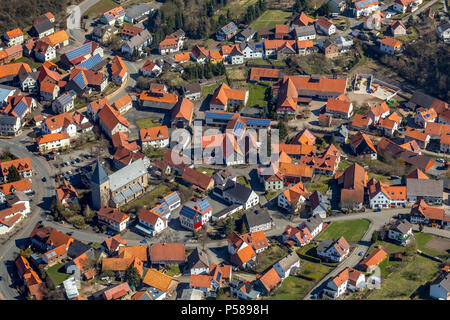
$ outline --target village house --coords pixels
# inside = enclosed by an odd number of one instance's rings
[[[120,209],[108,207],[109,206],[104,206],[99,209],[97,217],[100,222],[103,223],[113,230],[120,232],[126,229],[129,222],[131,218],[126,214],[121,212]]]
[[[417,200],[413,205],[411,209],[409,217],[411,223],[416,224],[422,224],[429,225],[427,224],[445,226],[450,224],[450,216],[445,214],[445,209],[441,208],[430,207],[424,200]]]
[[[332,262],[341,262],[349,254],[350,250],[350,246],[344,237],[340,237],[339,239],[335,241],[327,240],[323,240],[316,249],[317,254],[319,257]]]
[[[56,58],[56,49],[50,44],[44,41],[40,40],[38,41],[37,41],[35,46],[33,50],[35,58],[39,61],[42,62],[48,61],[53,59]]]
[[[336,276],[328,282],[324,290],[324,294],[328,297],[335,299],[342,295],[348,290],[355,291],[363,289],[365,282],[365,275],[359,271],[349,267],[347,267]]]
[[[352,151],[354,155],[362,158],[377,159],[377,151],[374,146],[373,143],[368,136],[360,131],[358,131],[357,134],[350,139],[350,146]]]
[[[243,217],[243,222],[246,226],[247,230],[252,233],[254,232],[270,230],[275,224],[269,214],[267,209],[260,208],[253,211],[246,212]]]
[[[216,37],[217,41],[223,41],[231,39],[237,32],[238,29],[234,22],[231,22],[226,25],[218,30],[216,33]]]
[[[448,271],[443,271],[430,285],[429,294],[431,298],[439,300],[450,300],[450,275]]]
[[[439,38],[445,42],[449,41],[450,39],[450,22],[448,21],[443,21],[442,23],[438,25],[436,30]]]
[[[181,50],[183,46],[183,40],[169,35],[167,36],[166,36],[164,40],[159,43],[159,51],[161,55],[163,55],[177,52]]]
[[[215,194],[231,204],[237,204],[242,205],[245,210],[247,210],[255,206],[259,203],[259,196],[250,188],[238,182],[228,179],[223,187],[217,187],[214,191]]]
[[[158,127],[144,128],[140,129],[139,131],[140,143],[143,150],[150,148],[148,147],[159,148],[163,148],[169,146],[169,139],[168,130],[167,126],[156,126]]]
[[[398,220],[393,224],[391,226],[388,231],[388,238],[399,244],[403,246],[407,245],[413,238],[412,225],[411,223],[404,219],[405,220]]]
[[[186,269],[190,272],[188,273],[192,275],[205,274],[209,274],[210,270],[209,258],[206,252],[196,247],[192,253],[188,256]]]
[[[356,18],[358,18],[362,16],[367,16],[371,13],[379,9],[379,1],[377,0],[362,0],[354,2],[354,4],[353,13]]]
[[[227,239],[228,245],[228,252],[232,263],[242,268],[250,267],[255,264],[257,254],[265,250],[269,247],[268,241],[263,231],[259,231],[255,232],[251,232],[244,234],[240,235],[234,231]]]
[[[415,109],[417,110],[414,119],[415,124],[425,129],[428,123],[436,122],[438,117],[437,113],[436,112],[433,108],[429,108],[428,110]]]
[[[4,39],[8,47],[9,46],[10,47],[18,44],[22,44],[24,41],[24,35],[23,31],[19,28],[15,28],[17,29],[10,30],[5,32],[3,36]]]
[[[300,267],[300,259],[297,254],[296,252],[291,252],[291,253],[273,265],[273,267],[281,279],[283,280],[290,276],[296,275]]]
[[[74,242],[74,238],[71,237],[51,227],[45,227],[41,224],[36,224],[29,237],[33,245],[40,249],[42,253],[42,261],[47,264],[53,264],[67,256],[67,252],[70,246]]]
[[[364,192],[367,185],[368,175],[364,168],[356,163],[349,167],[343,172],[338,172],[335,176],[337,179],[338,184],[341,188],[340,193],[340,208],[361,210],[364,200]]]
[[[376,249],[363,260],[360,264],[361,269],[365,271],[366,272],[371,273],[387,256],[387,254],[383,249],[379,248],[377,249]]]
[[[119,6],[119,7],[112,8],[112,9],[104,13],[103,14],[100,18],[100,22],[104,24],[115,25],[115,24],[119,25],[123,23],[125,17],[126,11],[123,7]]]
[[[163,69],[162,70],[162,66],[159,65],[158,61],[154,62],[147,60],[142,67],[143,68],[139,71],[143,74],[141,75],[152,77],[156,77],[160,75]]]
[[[44,81],[40,83],[40,94],[41,98],[45,101],[52,101],[56,99],[58,97],[60,90],[59,86],[53,83]]]
[[[127,133],[130,125],[126,119],[117,111],[113,108],[108,105],[105,105],[98,114],[99,122],[100,126],[105,133],[110,139],[116,132],[123,132]]]
[[[69,113],[65,112],[54,116],[46,118],[42,124],[42,133],[46,134],[50,134],[62,132],[67,132],[68,136],[72,137],[76,135],[77,131],[76,125],[73,119]]]
[[[197,203],[192,207],[185,205],[182,208],[179,214],[181,226],[187,229],[192,231],[197,230],[203,226],[206,226],[211,219],[213,209],[207,199],[205,199]]]
[[[184,97],[180,97],[174,107],[172,111],[171,120],[171,128],[186,128],[191,126],[193,118],[194,110],[194,103]]]
[[[371,179],[367,185],[369,194],[370,208],[386,208],[406,205],[407,191],[406,186],[391,186],[387,185],[380,181],[378,183],[375,179]]]
[[[167,265],[180,264],[185,263],[186,257],[186,253],[185,246],[181,243],[154,243],[149,249],[150,260],[152,265]]]
[[[272,267],[263,275],[257,280],[258,290],[264,295],[268,296],[281,284],[282,280],[279,276],[275,269]]]
[[[139,213],[138,219],[139,223],[135,226],[138,230],[143,231],[145,235],[154,236],[160,233],[168,227],[168,219],[165,217],[157,213],[156,209],[148,210],[143,207]]]
[[[407,30],[404,24],[400,21],[395,21],[391,24],[390,31],[391,29],[391,33],[394,37],[397,36],[406,35]]]
[[[135,52],[142,53],[146,47],[150,46],[152,42],[153,38],[150,32],[146,29],[143,30],[143,31],[136,35],[132,37],[123,44],[121,48],[121,52],[127,54],[131,55]]]
[[[297,213],[303,205],[308,197],[309,193],[301,181],[283,192],[277,198],[277,202],[278,206],[284,209],[289,211],[291,213]]]
[[[142,281],[148,288],[147,291],[151,296],[153,300],[164,300],[171,296],[172,294],[176,293],[176,289],[179,283],[179,281],[174,278],[167,275],[155,269],[148,269],[146,274]]]
[[[352,104],[346,96],[342,96],[342,97],[343,98],[339,97],[336,99],[328,99],[325,109],[327,114],[329,114],[334,117],[339,118],[349,119],[353,114],[353,106]]]
[[[22,177],[23,178],[28,178],[31,182],[32,180],[33,172],[32,165],[30,159],[31,158],[26,157],[13,160],[0,162],[0,182],[4,183],[8,182],[8,179],[9,171],[12,166],[16,167],[17,170]]]
[[[68,92],[65,92],[62,94],[56,99],[52,102],[52,108],[53,112],[60,114],[69,112],[70,111],[74,109],[74,102],[75,98],[72,94]]]
[[[39,39],[43,38],[50,35],[54,33],[55,31],[53,24],[51,23],[49,19],[42,19],[41,21],[33,25],[30,31],[29,32],[33,37],[37,37]]]
[[[335,33],[336,33],[336,28],[332,20],[327,19],[323,17],[319,17],[315,22],[316,30],[320,31],[324,34],[329,36]]]
[[[248,90],[233,89],[229,87],[226,83],[222,83],[215,91],[211,98],[210,103],[210,110],[224,111],[228,111],[231,107],[234,108],[241,104],[245,106],[247,102],[249,95]]]
[[[380,51],[386,53],[390,55],[393,55],[398,52],[401,51],[403,43],[402,42],[391,37],[386,36],[379,42],[380,44],[380,48],[379,46]]]
[[[201,91],[201,87],[199,83],[197,82],[192,82],[183,87],[183,94],[186,99],[192,100],[196,100],[200,99],[202,94]]]
[[[312,40],[316,39],[316,30],[313,23],[312,25],[302,26],[294,25],[293,28],[293,32],[296,40],[301,41],[308,40]]]
[[[124,21],[134,23],[141,22],[147,19],[150,14],[154,12],[155,8],[154,4],[152,3],[138,3],[126,9],[126,13],[124,19]]]

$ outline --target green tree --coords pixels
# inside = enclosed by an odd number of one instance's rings
[[[125,278],[129,285],[134,287],[135,288],[139,286],[141,280],[141,276],[139,273],[139,271],[133,266],[131,265],[126,269],[125,274]]]
[[[282,142],[287,138],[289,131],[288,133],[288,129],[286,125],[283,121],[279,121],[277,126],[279,131],[279,141]]]
[[[8,178],[8,182],[13,182],[18,181],[22,179],[22,177],[18,171],[18,169],[13,165],[11,165],[10,169],[9,167]]]
[[[241,234],[249,233],[248,232],[248,230],[246,225],[242,219],[241,230]]]
[[[232,234],[235,230],[235,224],[233,219],[229,217],[225,220],[224,231],[224,232],[227,237]]]
[[[86,222],[91,222],[95,216],[95,212],[94,211],[90,209],[89,205],[86,205],[83,211],[83,215]]]
[[[378,233],[376,230],[372,235],[372,242],[374,243],[378,241]]]

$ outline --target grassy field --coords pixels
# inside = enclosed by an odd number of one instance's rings
[[[22,57],[13,61],[15,63],[27,63],[32,69],[34,68],[38,68],[43,64],[40,62],[38,62],[34,60],[31,58],[24,56],[22,56]]]
[[[67,279],[70,275],[65,273],[59,272],[58,270],[64,265],[62,264],[57,264],[50,267],[46,270],[47,274],[52,280],[55,285],[59,285],[60,284]]]
[[[210,177],[214,174],[215,170],[210,168],[203,168],[199,167],[194,169],[197,171],[205,174]]]
[[[339,163],[338,167],[338,171],[342,171],[344,170],[352,164],[351,162],[343,160],[342,159]]]
[[[151,118],[147,118],[145,119],[141,119],[136,121],[136,125],[137,125],[139,129],[145,128],[149,128],[159,126],[161,126],[161,124],[158,119]]]
[[[320,175],[318,180],[316,181],[305,183],[305,186],[309,192],[319,191],[323,194],[325,194],[328,189],[330,184],[333,179],[328,176],[322,175]]]
[[[426,247],[427,243],[429,243],[435,236],[431,234],[415,232],[414,235],[417,245],[418,249],[427,254],[438,257],[445,260],[449,258],[450,254],[449,254],[445,252],[439,251],[432,249]]]
[[[418,255],[414,255],[411,262],[410,262],[404,267],[399,269],[391,274],[385,279],[383,281],[380,289],[373,291],[367,298],[371,300],[407,300],[412,298],[412,297],[417,291],[422,292],[421,298],[425,298],[423,295],[425,292],[423,285],[430,281],[439,269],[439,263],[424,257]]]
[[[284,247],[282,247],[275,245],[273,245],[269,247],[269,248],[257,255],[257,265],[255,269],[256,272],[261,273],[265,270],[270,266],[274,264],[286,256],[288,253]]]
[[[275,27],[276,24],[283,24],[291,17],[292,13],[281,10],[267,10],[266,12],[257,19],[251,24],[251,27],[257,31],[262,28],[271,28]]]
[[[320,240],[336,240],[342,236],[350,243],[354,243],[359,241],[362,237],[370,225],[370,221],[363,219],[358,220],[353,220],[347,221],[333,222],[315,239]]]
[[[87,15],[90,18],[94,18],[115,7],[119,6],[119,4],[113,0],[101,0],[93,6],[88,9],[83,15],[83,16]],[[128,0],[125,4],[121,5],[126,9],[134,4],[141,2],[152,2],[147,0],[143,0],[145,1],[139,0]]]
[[[264,100],[266,87],[256,84],[249,84],[249,97],[247,102],[247,106],[250,107],[257,106],[257,105],[262,107],[262,106],[266,105],[266,101]]]
[[[169,193],[170,189],[168,186],[163,184],[164,185],[160,185],[148,193],[144,195],[138,199],[128,204],[121,209],[123,213],[124,212],[135,211],[136,209],[141,208],[145,206],[147,208],[151,208],[159,202],[159,197],[165,196]]]
[[[327,275],[331,270],[331,268],[323,265],[303,260],[302,259],[300,270],[298,276],[291,276],[285,279],[280,287],[275,294],[270,297],[270,300],[300,300],[313,288],[315,284]]]
[[[222,83],[223,82],[219,81],[215,84],[206,86],[202,86],[201,89],[202,96],[206,98],[210,93],[212,95],[214,92]]]
[[[178,275],[182,274],[181,273],[179,266],[180,265],[171,265],[169,269],[166,273],[167,275],[172,277]]]

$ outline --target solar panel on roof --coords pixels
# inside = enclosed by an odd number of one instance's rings
[[[209,200],[205,199],[201,201],[198,205],[198,206],[202,212],[203,211],[204,211],[210,208],[211,206],[208,201]]]
[[[240,135],[242,132],[244,125],[242,122],[237,122],[235,126],[234,131],[237,135]]]
[[[269,126],[270,124],[270,119],[262,119],[248,118],[246,119],[247,125],[252,126]]]
[[[69,60],[73,60],[77,58],[85,55],[91,52],[91,48],[92,42],[89,42],[79,47],[67,52],[65,55]]]
[[[373,0],[366,0],[356,3],[356,6],[358,9],[363,8],[367,5],[376,1]]]
[[[181,211],[180,210],[180,215],[182,215],[188,218],[193,219],[197,213],[198,212],[189,207],[185,206],[184,205]]]
[[[207,118],[216,119],[220,119],[225,120],[230,119],[232,118],[234,114],[230,113],[220,113],[210,112],[206,112],[205,117]]]
[[[13,111],[17,114],[17,116],[21,117],[28,108],[27,104],[23,101],[20,101],[16,106]]]
[[[86,87],[86,85],[87,85],[83,76],[83,72],[79,72],[73,79],[77,86],[82,89]]]
[[[180,198],[177,192],[174,192],[170,194],[164,198],[164,201],[169,204],[169,205],[177,202],[180,201]]]
[[[80,66],[85,67],[88,69],[90,69],[94,67],[103,61],[102,56],[101,58],[100,54],[97,54],[95,55],[81,63]]]
[[[57,99],[61,102],[60,103],[64,105],[70,103],[72,100],[72,96],[70,94],[66,93],[62,95]]]

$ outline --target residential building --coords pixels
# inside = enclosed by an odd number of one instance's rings
[[[362,16],[367,16],[371,13],[379,9],[379,1],[377,0],[362,0],[354,2],[354,4],[353,13],[356,18],[358,18]]]
[[[40,40],[38,41],[37,41],[33,50],[34,54],[35,57],[38,61],[43,62],[55,59],[56,57],[56,49],[50,43]]]
[[[284,209],[289,211],[290,213],[294,213],[298,212],[305,202],[309,195],[309,193],[303,183],[299,182],[283,192],[277,198],[278,206]]]
[[[387,208],[406,205],[407,191],[406,186],[391,186],[387,185],[382,182],[378,182],[374,179],[371,179],[368,183],[368,190],[369,194],[370,208]]]
[[[186,257],[184,244],[180,243],[155,243],[149,248],[150,260],[153,265],[163,265],[178,264],[185,263]]]
[[[247,102],[249,94],[248,90],[233,89],[229,87],[226,83],[222,83],[215,91],[211,98],[210,103],[210,110],[227,111],[230,107],[235,108],[241,104],[245,106]]]
[[[168,130],[167,126],[156,126],[158,127],[144,128],[140,129],[139,133],[140,141],[141,146],[143,150],[150,148],[148,147],[159,148],[163,148],[169,146],[169,139]]]
[[[339,239],[335,241],[327,240],[323,240],[316,249],[317,255],[321,258],[328,260],[332,262],[340,262],[347,257],[350,251],[350,246],[344,237],[340,237]]]
[[[113,8],[112,9],[104,13],[103,14],[100,18],[100,22],[105,23],[103,24],[115,25],[115,24],[119,25],[123,23],[125,17],[126,11],[122,6],[117,7]]]
[[[145,235],[154,236],[158,234],[164,230],[168,227],[168,219],[165,217],[157,213],[155,209],[149,210],[142,208],[138,216],[139,222],[136,226],[137,229],[144,232]]]
[[[202,227],[207,225],[211,219],[212,215],[212,208],[207,199],[204,199],[197,204],[192,207],[186,206],[188,205],[183,206],[179,214],[179,218],[181,226],[189,230],[197,230]]]
[[[195,248],[193,252],[188,256],[187,265],[187,269],[191,275],[205,274],[209,274],[210,270],[209,258],[206,252],[198,248]]]
[[[410,212],[410,222],[414,224],[425,224],[438,225],[445,226],[450,224],[450,216],[445,214],[445,209],[439,208],[431,207],[423,200],[417,200],[413,205]],[[422,181],[427,181],[426,179]]]
[[[231,22],[226,25],[218,30],[216,33],[216,39],[219,41],[223,41],[231,39],[237,32],[238,29],[234,22]]]
[[[449,41],[450,39],[450,23],[449,21],[445,21],[438,25],[437,30],[438,37],[445,42]]]
[[[25,158],[21,158],[13,160],[0,162],[0,182],[4,183],[8,182],[8,177],[10,168],[13,166],[17,169],[22,178],[27,178],[31,181],[32,181],[33,171],[32,165],[29,157],[23,157]]]
[[[439,300],[450,300],[450,275],[448,272],[444,272],[436,278],[430,285],[429,294],[431,298]]]
[[[155,8],[153,4],[151,3],[138,3],[126,9],[126,15],[125,13],[124,21],[134,23],[140,22],[145,20],[150,14],[154,12]]]
[[[109,206],[104,206],[99,209],[97,217],[98,217],[99,222],[103,223],[113,230],[120,232],[124,231],[127,227],[130,221],[130,217],[126,214],[120,211],[120,209],[108,207]]]
[[[68,92],[65,92],[62,94],[56,99],[52,102],[52,108],[53,112],[60,114],[68,112],[73,110],[74,108],[74,95]]]
[[[10,30],[5,32],[5,34],[3,36],[8,47],[9,46],[10,47],[18,44],[22,44],[24,40],[24,35],[23,31],[19,28],[15,28],[17,29]]]
[[[371,160],[377,159],[377,151],[374,146],[373,143],[368,136],[360,131],[358,131],[357,134],[350,139],[350,144],[353,154],[359,157],[373,159]]]
[[[248,231],[252,233],[259,231],[265,231],[270,229],[275,225],[269,214],[267,210],[262,208],[256,210],[245,213],[243,217],[243,222],[246,226]]]
[[[319,17],[315,22],[316,30],[320,31],[326,35],[330,36],[331,35],[335,33],[336,33],[336,28],[332,20],[327,19],[323,17]]]
[[[398,52],[401,51],[403,43],[400,41],[396,39],[391,37],[385,36],[380,42],[380,48],[379,46],[380,51],[381,51],[390,55],[393,55]]]
[[[391,226],[388,231],[388,238],[399,244],[404,246],[408,244],[414,238],[412,230],[412,226],[413,227],[411,223],[404,219],[402,220],[398,220],[392,225]]]
[[[108,105],[105,105],[98,113],[99,123],[101,128],[106,134],[110,139],[116,132],[122,132],[127,133],[129,126],[127,119],[122,116],[119,111]]]
[[[66,132],[69,137],[74,137],[77,133],[76,123],[75,123],[73,118],[71,117],[69,113],[65,112],[59,114],[55,116],[46,118],[42,124],[42,130],[41,128],[43,134],[51,134],[55,133]]]
[[[438,180],[426,179],[428,180],[420,179],[416,179],[406,178],[407,198],[408,202],[415,202],[418,200],[423,200],[427,203],[441,204],[443,200],[443,180]]]
[[[324,289],[324,294],[329,297],[335,299],[342,295],[348,290],[355,291],[363,289],[365,284],[365,275],[359,271],[349,267],[347,267],[336,276],[332,279],[328,281],[326,286]]]
[[[376,249],[370,254],[360,263],[360,267],[366,272],[371,273],[387,256],[387,254],[383,249],[380,248]]]
[[[273,267],[279,276],[282,280],[286,279],[289,276],[294,276],[299,271],[300,265],[300,259],[297,254],[296,252],[291,252],[291,253],[273,265]]]
[[[226,201],[231,204],[237,204],[242,205],[245,210],[247,210],[259,204],[259,196],[250,188],[238,182],[228,179],[224,187],[218,187],[214,190],[217,195]],[[220,190],[216,189],[220,188]]]
[[[54,33],[55,31],[53,24],[51,23],[49,19],[43,19],[42,21],[35,24],[34,24],[29,32],[33,37],[37,37],[39,39],[50,35]]]

